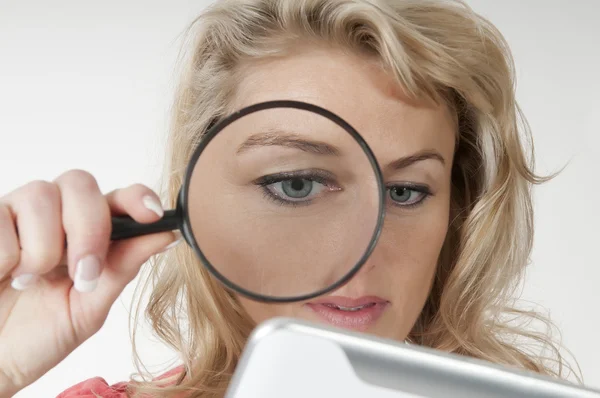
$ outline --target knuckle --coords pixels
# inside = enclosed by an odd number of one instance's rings
[[[59,198],[59,192],[58,188],[55,184],[45,181],[40,180],[38,181],[33,181],[29,183],[25,186],[24,192],[29,196],[36,197]]]
[[[44,181],[35,181],[26,185],[26,186],[23,192],[26,198],[28,205],[35,210],[40,211],[54,208],[60,203],[60,193],[58,187],[54,184]]]
[[[28,381],[26,377],[19,368],[15,364],[19,362],[16,362],[13,357],[9,357],[6,365],[3,364],[2,368],[0,368],[0,386],[3,386],[3,390],[5,389],[9,392],[14,391],[18,391],[24,386],[28,384]],[[12,396],[10,393],[8,396]]]
[[[82,170],[78,169],[74,169],[68,171],[59,177],[59,180],[64,184],[69,186],[78,191],[82,191],[86,192],[95,191],[99,188],[96,179],[89,172]]]
[[[136,199],[140,197],[149,195],[153,197],[157,197],[153,190],[152,190],[148,187],[142,184],[138,183],[137,183],[130,186],[125,190],[125,194],[131,198],[136,198]]]
[[[146,186],[144,184],[138,183],[134,183],[127,188],[127,190],[138,192],[147,192],[151,190]]]
[[[89,219],[77,228],[74,227],[68,234],[68,241],[76,241],[78,246],[85,246],[91,249],[101,246],[108,240],[111,229],[111,221],[109,216],[104,217],[94,217],[93,219]]]

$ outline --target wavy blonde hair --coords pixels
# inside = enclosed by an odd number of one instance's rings
[[[515,73],[510,49],[500,32],[489,22],[460,1],[416,0],[220,0],[203,12],[189,28],[181,79],[174,104],[166,201],[174,207],[192,150],[211,120],[226,115],[245,65],[258,60],[284,56],[299,43],[333,46],[378,60],[412,98],[445,102],[457,116],[457,146],[452,176],[451,222],[429,298],[409,337],[412,343],[563,378],[567,364],[548,333],[538,333],[513,321],[537,319],[551,324],[535,312],[519,310],[514,305],[515,290],[520,286],[532,247],[533,231],[532,186],[545,180],[534,174],[530,130],[515,99]],[[185,391],[194,397],[222,397],[248,336],[255,325],[233,295],[211,277],[187,245],[181,245],[152,264],[145,288],[152,289],[146,313],[156,334],[182,357],[185,371],[177,377],[177,386],[163,387],[160,382],[136,383],[135,391],[166,398]],[[528,343],[538,342],[536,350]]]

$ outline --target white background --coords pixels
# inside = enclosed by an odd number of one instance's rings
[[[85,1],[65,0],[0,0],[0,195],[32,179],[51,179],[71,168],[83,168],[95,174],[104,192],[139,181],[154,187],[162,167],[163,145],[174,77],[173,70],[180,34],[190,20],[207,4],[206,0]],[[599,201],[600,141],[600,23],[600,1],[522,0],[469,0],[474,9],[490,18],[506,36],[514,52],[518,70],[518,96],[534,131],[539,172],[551,172],[569,164],[559,177],[536,190],[537,229],[533,260],[522,296],[547,308],[562,331],[564,343],[576,354],[588,385],[600,388],[600,340],[597,335],[600,324],[600,262],[597,256],[600,219]],[[84,379],[100,375],[111,383],[126,379],[133,370],[127,322],[132,289],[131,285],[114,307],[103,329],[41,380],[18,394],[18,398],[51,396]],[[153,366],[172,358],[167,350],[148,337],[141,339],[142,356]]]

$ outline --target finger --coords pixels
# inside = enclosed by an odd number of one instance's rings
[[[10,274],[13,269],[17,266],[20,258],[20,248],[15,226],[14,219],[12,213],[7,206],[0,203],[0,281]]]
[[[69,273],[74,282],[75,289],[81,292],[89,292],[95,289],[103,267],[109,245],[111,226],[111,216],[109,206],[96,181],[89,173],[79,170],[72,170],[62,175],[55,180],[60,190],[62,201],[62,221],[68,244],[67,254]]]
[[[141,184],[134,184],[129,187],[112,191],[105,196],[113,215],[129,215],[136,221],[142,223],[148,223],[157,221],[165,214],[158,195],[149,188]]]
[[[76,314],[79,318],[77,328],[82,331],[99,327],[98,322],[106,317],[112,305],[127,285],[135,278],[143,264],[153,255],[168,249],[182,241],[180,233],[174,232],[165,232],[161,233],[143,236],[115,242],[112,243],[107,257],[106,266],[101,277],[97,288],[93,293],[83,294],[72,292],[72,298],[78,300],[79,304],[80,314]]]
[[[36,181],[26,185],[15,192],[11,197],[9,204],[13,212],[16,225],[16,231],[20,248],[19,263],[12,273],[14,288],[21,290],[32,284],[36,277],[49,271],[57,265],[63,252],[64,242],[64,233],[62,227],[60,193],[57,186],[49,182],[43,181]]]

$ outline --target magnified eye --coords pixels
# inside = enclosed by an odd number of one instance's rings
[[[400,206],[409,207],[418,205],[426,199],[430,194],[427,189],[428,188],[422,187],[396,186],[388,187],[389,193],[389,198],[393,201],[395,205]]]
[[[276,201],[282,204],[296,205],[301,204],[308,204],[321,195],[323,191],[327,190],[331,191],[340,189],[329,175],[325,176],[326,172],[308,171],[300,171],[296,172],[288,172],[261,177],[255,184],[262,186],[267,197]]]
[[[292,201],[301,200],[306,200],[322,191],[324,187],[324,185],[309,179],[301,178],[295,178],[291,179],[285,180],[276,183],[267,185],[266,188],[281,199]]]

